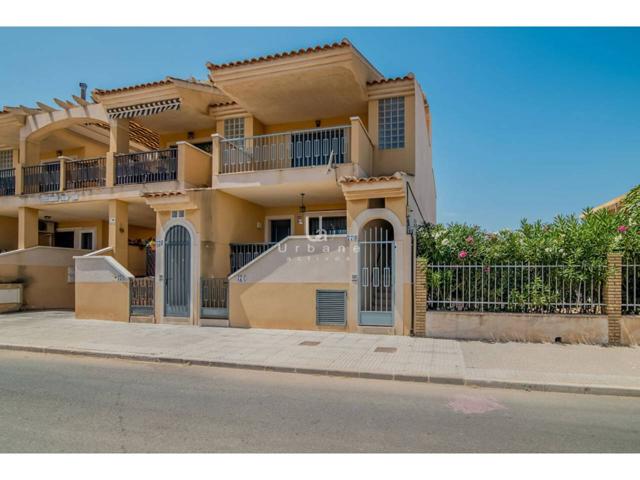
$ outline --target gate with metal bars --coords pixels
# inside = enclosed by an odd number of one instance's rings
[[[363,230],[362,238],[359,242],[359,324],[365,326],[393,326],[394,286],[395,243],[393,239],[392,229],[378,226],[372,226]]]
[[[165,315],[169,316],[184,317],[188,317],[190,312],[191,282],[191,238],[187,229],[179,224],[170,228],[165,237],[165,293],[164,297],[165,309]]]

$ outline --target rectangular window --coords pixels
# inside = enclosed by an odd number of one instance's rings
[[[379,138],[379,149],[393,149],[404,148],[405,144],[405,106],[404,97],[394,97],[378,100],[379,130],[378,134]]]
[[[11,150],[0,150],[0,170],[11,169],[13,168],[13,151]]]
[[[230,118],[224,120],[224,136],[226,139],[243,138],[244,136],[244,118]]]
[[[329,235],[343,235],[347,233],[346,216],[340,215],[335,216],[327,215],[320,215],[318,216],[310,216],[308,219],[308,235],[315,235],[322,234]]]

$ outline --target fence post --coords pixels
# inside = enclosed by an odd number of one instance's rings
[[[621,341],[622,295],[622,255],[619,253],[610,253],[607,258],[608,266],[607,276],[605,288],[605,294],[606,310],[608,321],[608,345],[620,345]]]
[[[414,309],[415,309],[414,328],[414,335],[420,337],[426,337],[426,321],[427,299],[427,260],[424,258],[416,258],[415,286],[415,290],[414,294],[415,298]]]

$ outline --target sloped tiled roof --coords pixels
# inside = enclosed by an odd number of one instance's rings
[[[138,84],[110,89],[94,89],[92,93],[94,95],[98,95],[102,96],[148,88],[167,85],[173,83],[176,81],[190,83],[198,85],[210,85],[210,83],[197,80],[193,78],[189,79],[182,79],[180,78],[167,76],[165,79],[157,81]]]
[[[207,67],[211,70],[217,70],[225,68],[233,67],[252,64],[284,58],[296,56],[339,48],[351,46],[351,44],[348,39],[344,39],[339,42],[295,50],[268,55],[237,61],[220,64],[207,63]]]
[[[374,85],[383,84],[401,81],[412,80],[415,78],[414,74],[412,73],[405,74],[407,75],[397,77],[389,78],[385,78],[368,82],[366,84],[371,86]]]
[[[402,172],[397,172],[390,176],[366,177],[344,176],[339,179],[339,182],[344,184],[359,183],[369,183],[390,181],[402,179]]]

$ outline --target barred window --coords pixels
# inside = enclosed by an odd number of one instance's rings
[[[0,170],[8,169],[12,169],[13,167],[13,151],[11,150],[0,150]]]
[[[228,139],[240,138],[244,138],[244,118],[230,118],[224,120],[224,137]]]
[[[404,148],[405,144],[405,138],[404,97],[394,97],[379,100],[378,104],[379,124],[379,149],[389,149]]]

